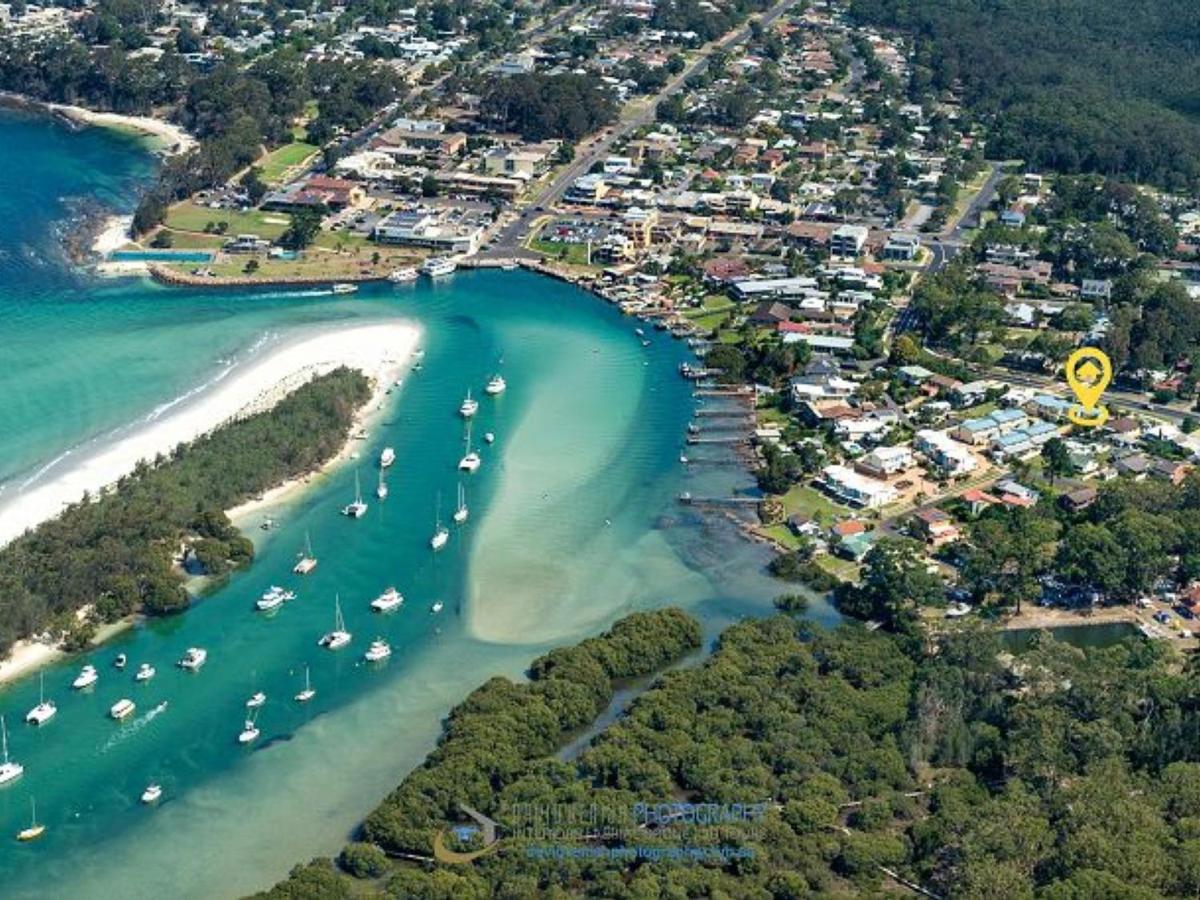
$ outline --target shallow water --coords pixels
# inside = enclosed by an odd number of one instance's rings
[[[325,476],[279,512],[280,528],[254,532],[258,561],[183,615],[138,627],[91,655],[102,676],[94,690],[80,694],[68,686],[83,657],[46,670],[46,692],[60,703],[57,717],[39,730],[20,721],[38,698],[36,676],[0,692],[13,757],[26,766],[25,777],[0,792],[0,874],[7,897],[227,897],[270,885],[299,860],[335,852],[358,821],[433,745],[446,710],[495,673],[517,677],[538,651],[597,631],[627,611],[675,603],[701,616],[710,635],[738,616],[764,613],[780,587],[762,575],[763,553],[719,520],[700,518],[674,501],[680,491],[723,493],[748,477],[720,467],[685,470],[678,460],[694,399],[675,369],[687,348],[656,331],[643,349],[629,319],[575,288],[523,273],[460,273],[440,284],[370,287],[347,299],[316,291],[207,292],[165,289],[135,280],[100,282],[73,273],[54,252],[54,229],[71,210],[70,197],[93,196],[118,204],[151,166],[128,142],[93,131],[73,135],[39,120],[0,118],[0,164],[15,145],[43,159],[61,159],[12,196],[13,167],[0,165],[0,214],[35,208],[24,228],[0,234],[0,486],[13,492],[58,457],[60,467],[215,378],[226,366],[297,332],[326,323],[405,317],[423,328],[421,369],[406,376],[356,460]],[[446,521],[454,507],[464,435],[457,407],[468,387],[482,402],[472,435],[485,461],[479,473],[463,478],[472,515],[439,554],[428,548],[438,508]],[[339,596],[354,643],[336,654],[314,643],[332,624],[334,595]],[[257,720],[263,735],[251,749],[237,745],[247,697],[259,689],[269,697]],[[301,596],[271,616],[253,611],[253,600],[271,582],[295,588]],[[3,837],[26,825],[31,794],[49,831],[37,844],[20,845]],[[385,444],[397,450],[386,502],[374,499],[375,459]],[[367,603],[391,583],[407,596],[403,609],[387,618],[371,614]],[[350,522],[335,511],[351,498],[356,468],[371,506],[366,518]],[[307,533],[321,564],[308,579],[289,574]],[[190,675],[172,665],[188,645],[210,650],[204,670]],[[374,667],[360,656],[377,635],[392,643],[392,660]],[[137,701],[137,715],[119,725],[105,715],[121,696]],[[307,706],[292,702],[307,664],[318,694]],[[10,264],[22,256],[9,240],[42,248],[44,265]],[[164,800],[148,809],[137,798],[152,778],[164,785]],[[483,383],[499,369],[510,386],[499,398],[482,397]],[[136,686],[131,675],[142,660],[159,668],[154,681]],[[110,667],[118,651],[130,656],[124,674]],[[35,201],[37,188],[65,202]]]

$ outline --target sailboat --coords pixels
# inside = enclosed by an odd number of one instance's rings
[[[357,471],[355,475],[356,483],[356,487],[355,500],[351,503],[342,508],[342,514],[355,519],[362,517],[366,512],[368,508],[367,504],[362,500],[360,480]]]
[[[469,516],[469,511],[465,499],[465,492],[461,481],[458,486],[458,503],[455,511],[453,515],[453,519],[455,523],[460,525],[466,522]]]
[[[306,550],[300,554],[300,558],[294,567],[293,572],[300,575],[306,575],[310,573],[317,567],[318,561],[313,554],[310,536],[306,531]]]
[[[438,496],[437,513],[435,531],[430,540],[430,546],[435,551],[439,550],[446,545],[449,538],[449,531],[442,523],[440,519],[440,492]]]
[[[260,735],[260,731],[255,722],[254,713],[245,720],[243,729],[238,738],[239,744],[249,744],[256,740]]]
[[[471,397],[469,388],[466,396],[459,408],[459,412],[461,416],[468,419],[475,415],[478,410],[478,401]]]
[[[388,488],[386,482],[384,470],[382,468],[379,473],[378,486],[377,484],[376,495],[378,499],[383,500],[387,498],[388,494]]]
[[[40,726],[53,717],[57,711],[56,704],[52,701],[46,701],[44,697],[44,672],[39,677],[39,704],[36,706],[27,714],[26,721]]]
[[[312,699],[315,695],[315,690],[311,688],[309,673],[309,669],[306,665],[305,672],[305,688],[294,696],[297,702],[306,702]]]
[[[24,770],[22,765],[9,759],[7,743],[7,734],[4,716],[0,715],[0,743],[2,747],[3,763],[0,763],[0,784],[4,784],[14,780],[21,776]]]
[[[335,650],[345,646],[351,641],[352,635],[346,629],[340,605],[340,596],[335,595],[335,626],[333,630],[325,634],[319,641],[319,645],[331,650]]]
[[[41,837],[45,831],[46,827],[37,823],[36,816],[36,806],[34,798],[31,796],[31,824],[29,828],[24,829],[17,834],[17,840],[24,842],[35,840]]]
[[[506,388],[506,383],[504,378],[499,374],[495,374],[487,383],[485,390],[488,395],[495,396],[504,392]]]
[[[469,420],[465,437],[465,454],[460,461],[458,467],[461,470],[472,472],[477,471],[481,464],[481,460],[478,453],[471,448],[471,424]]]

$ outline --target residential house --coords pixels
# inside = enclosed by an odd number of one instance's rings
[[[898,497],[898,491],[887,482],[865,476],[844,465],[828,465],[823,469],[820,482],[825,489],[839,499],[851,505],[872,509],[876,509],[895,501]]]

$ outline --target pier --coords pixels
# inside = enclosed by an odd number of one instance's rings
[[[693,497],[689,492],[679,495],[679,502],[685,505],[709,507],[756,507],[762,502],[762,498],[746,497]]]
[[[751,410],[742,409],[736,410],[715,410],[704,409],[698,410],[693,414],[698,418],[723,419],[738,419],[750,421],[756,418],[755,413]]]
[[[702,437],[695,435],[689,435],[687,438],[687,444],[692,445],[713,445],[717,444],[726,445],[749,444],[749,438],[743,435],[735,435],[716,437]]]

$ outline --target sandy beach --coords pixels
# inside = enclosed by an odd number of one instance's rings
[[[48,472],[46,478],[6,497],[0,508],[0,546],[61,512],[64,506],[80,501],[86,493],[97,494],[134,469],[138,461],[166,453],[180,443],[190,441],[235,418],[268,409],[308,380],[343,365],[363,371],[374,383],[374,395],[361,415],[366,416],[376,409],[412,355],[419,337],[419,330],[408,322],[333,327],[304,335],[267,348],[231,368],[229,372],[182,405],[64,470]],[[243,516],[266,497],[231,512]]]
[[[110,253],[131,242],[130,232],[133,218],[130,214],[125,216],[114,215],[105,220],[92,245],[92,251],[103,259]]]
[[[160,143],[161,151],[167,155],[178,155],[186,152],[199,144],[196,139],[180,126],[167,121],[147,116],[133,116],[107,112],[100,112],[73,105],[46,103],[45,108],[80,124],[132,130],[153,138]]]

